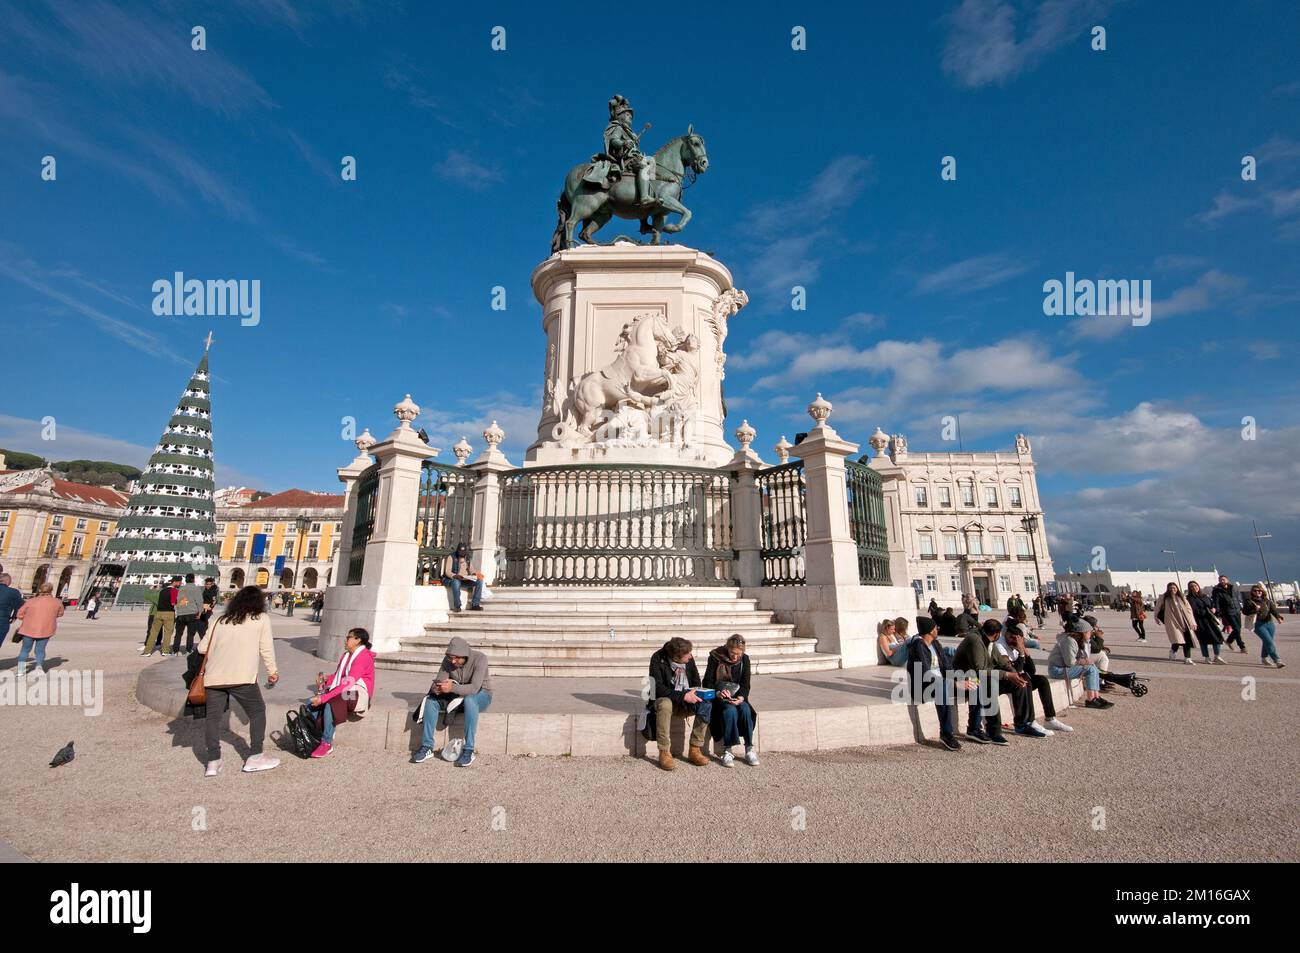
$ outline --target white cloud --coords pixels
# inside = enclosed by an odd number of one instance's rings
[[[445,159],[434,166],[434,171],[439,177],[461,184],[474,191],[482,191],[504,179],[500,169],[494,164],[473,156],[467,152],[453,149],[449,151]]]
[[[1035,6],[1019,4],[1026,12],[1024,29],[1018,34],[1017,24],[1022,12],[1011,0],[964,0],[944,18],[948,31],[942,58],[943,69],[961,85],[974,88],[994,83],[1001,84],[1036,66],[1052,52],[1081,35],[1110,9],[1110,0],[1044,0]]]
[[[1004,253],[995,253],[973,257],[954,263],[922,277],[916,284],[916,292],[921,294],[974,291],[987,289],[1022,274],[1028,270],[1028,265]]]
[[[1148,302],[1151,322],[1181,315],[1207,311],[1237,300],[1247,284],[1246,279],[1214,269],[1204,272],[1195,282],[1176,290],[1166,298]],[[1142,333],[1143,326],[1133,326],[1131,316],[1115,314],[1080,317],[1070,323],[1069,328],[1076,338],[1088,340],[1104,340],[1112,338],[1130,329],[1135,333]]]

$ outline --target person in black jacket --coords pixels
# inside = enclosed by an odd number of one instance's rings
[[[1029,682],[1030,687],[1037,691],[1046,720],[1045,724],[1032,723],[1048,736],[1057,732],[1068,733],[1074,730],[1058,718],[1052,696],[1050,679],[1037,672],[1035,663],[1027,651],[1027,640],[1019,627],[1009,626],[1003,629],[1002,637],[991,646],[993,652],[1011,663],[1012,667]]]
[[[935,620],[938,627],[938,634],[943,637],[955,637],[958,633],[956,616],[953,613],[951,607],[944,609],[941,615]]]
[[[744,759],[750,766],[759,766],[759,761],[753,743],[753,731],[757,716],[750,702],[751,666],[749,656],[745,653],[746,641],[740,634],[733,634],[724,644],[710,652],[703,681],[704,689],[717,689],[718,693],[712,705],[711,731],[714,742],[722,748],[722,765],[733,768],[735,759],[730,749],[743,740],[745,748]]]
[[[1226,643],[1230,647],[1235,643],[1240,653],[1246,653],[1246,648],[1241,636],[1242,624],[1241,604],[1236,586],[1231,583],[1227,575],[1220,574],[1218,584],[1211,590],[1213,605],[1226,636]]]
[[[684,718],[694,716],[687,760],[694,765],[703,766],[709,763],[701,751],[711,719],[712,703],[701,699],[694,689],[702,687],[698,670],[693,658],[693,644],[687,639],[676,637],[667,641],[663,647],[652,655],[649,665],[649,676],[653,683],[653,709],[656,722],[656,739],[659,750],[659,766],[665,770],[674,770],[675,764],[670,750],[671,738],[671,721],[674,716]]]
[[[1210,596],[1203,591],[1197,581],[1193,580],[1188,583],[1187,600],[1191,606],[1196,624],[1196,635],[1204,660],[1213,664],[1226,664],[1221,657],[1221,649],[1222,639],[1219,621],[1214,612],[1214,603]],[[1211,660],[1211,649],[1214,655]]]
[[[962,747],[956,736],[956,709],[952,703],[949,658],[937,641],[938,631],[933,619],[923,616],[917,616],[918,635],[908,643],[908,660],[906,664],[909,681],[909,703],[918,706],[932,700],[939,720],[940,742],[947,750],[956,751]]]
[[[969,704],[966,737],[978,744],[1008,745],[1002,729],[999,699],[1000,694],[1011,694],[1017,727],[1032,725],[1032,702],[1028,680],[1014,670],[1009,661],[995,655],[990,648],[1002,631],[1001,623],[991,618],[966,636],[958,647],[952,663],[953,667],[967,678],[977,680],[978,694],[975,702]],[[1036,737],[1045,737],[1041,729],[1021,732]]]

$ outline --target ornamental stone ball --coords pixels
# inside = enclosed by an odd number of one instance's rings
[[[749,424],[746,418],[734,433],[741,446],[742,451],[749,451],[752,442],[756,436],[756,430]]]
[[[781,464],[789,462],[790,452],[794,445],[789,442],[783,434],[779,442],[773,447]]]
[[[483,431],[483,436],[488,446],[489,450],[496,450],[504,439],[505,433],[499,426],[496,420],[493,420],[490,426]]]
[[[410,430],[410,423],[417,418],[420,412],[420,407],[411,400],[411,394],[407,393],[403,400],[394,406],[393,413],[400,423],[400,429]]]
[[[818,392],[814,401],[809,404],[807,408],[807,414],[815,421],[815,427],[823,427],[830,415],[833,408],[833,405],[822,397],[822,393]]]
[[[366,427],[360,436],[357,437],[354,442],[360,454],[368,454],[371,447],[377,442]]]
[[[467,441],[466,437],[462,435],[462,438],[451,448],[457,460],[457,466],[464,466],[472,452],[472,448]]]

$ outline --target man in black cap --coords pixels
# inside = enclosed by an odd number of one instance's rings
[[[937,641],[938,633],[934,620],[926,616],[917,616],[918,635],[908,643],[908,656],[907,665],[911,703],[918,706],[928,700],[933,700],[939,720],[940,742],[947,750],[956,751],[962,747],[956,737],[956,713],[950,697],[950,671],[948,657]]]
[[[1002,623],[990,618],[963,639],[954,656],[953,666],[957,671],[968,673],[966,677],[976,679],[978,688],[976,701],[968,706],[967,739],[979,744],[992,744],[1002,746],[1009,744],[1002,730],[999,695],[1005,693],[1011,695],[1018,716],[1026,710],[1033,710],[1028,680],[1014,670],[1006,659],[995,656],[989,647],[1002,632]]]

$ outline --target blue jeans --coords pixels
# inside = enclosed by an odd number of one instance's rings
[[[335,723],[331,704],[327,702],[322,707],[323,730],[322,739],[324,743],[332,745],[335,733]]]
[[[1261,659],[1271,659],[1275,662],[1279,661],[1275,641],[1276,622],[1271,621],[1261,624],[1257,622],[1254,631],[1261,641]]]
[[[480,712],[487,709],[491,702],[491,694],[481,691],[475,695],[463,696],[463,702],[459,709],[464,715],[464,747],[473,750],[477,723]],[[423,708],[422,735],[422,746],[431,750],[435,747],[436,725],[441,708],[440,701],[430,696],[426,697]]]
[[[886,656],[889,664],[893,666],[901,667],[905,665],[908,657],[908,647],[906,642],[901,642],[895,644],[892,654]]]
[[[1079,666],[1072,666],[1067,670],[1053,664],[1049,669],[1049,674],[1054,678],[1063,678],[1068,676],[1071,680],[1084,675],[1086,690],[1096,692],[1100,690],[1098,669],[1095,665]]]
[[[36,667],[43,670],[44,666],[46,647],[49,638],[36,639],[22,635],[21,647],[17,662],[17,671],[22,674],[25,670],[26,662],[34,644],[35,648],[34,654]]]
[[[458,610],[461,608],[461,589],[463,584],[468,585],[459,579],[452,577],[451,584],[454,608]],[[479,579],[474,581],[471,602],[471,606],[476,607],[480,606],[483,592],[484,584],[483,580]]]
[[[721,744],[728,749],[743,740],[746,747],[752,747],[754,716],[753,710],[747,700],[734,705],[724,700],[714,704],[713,709],[720,721],[721,729]]]

